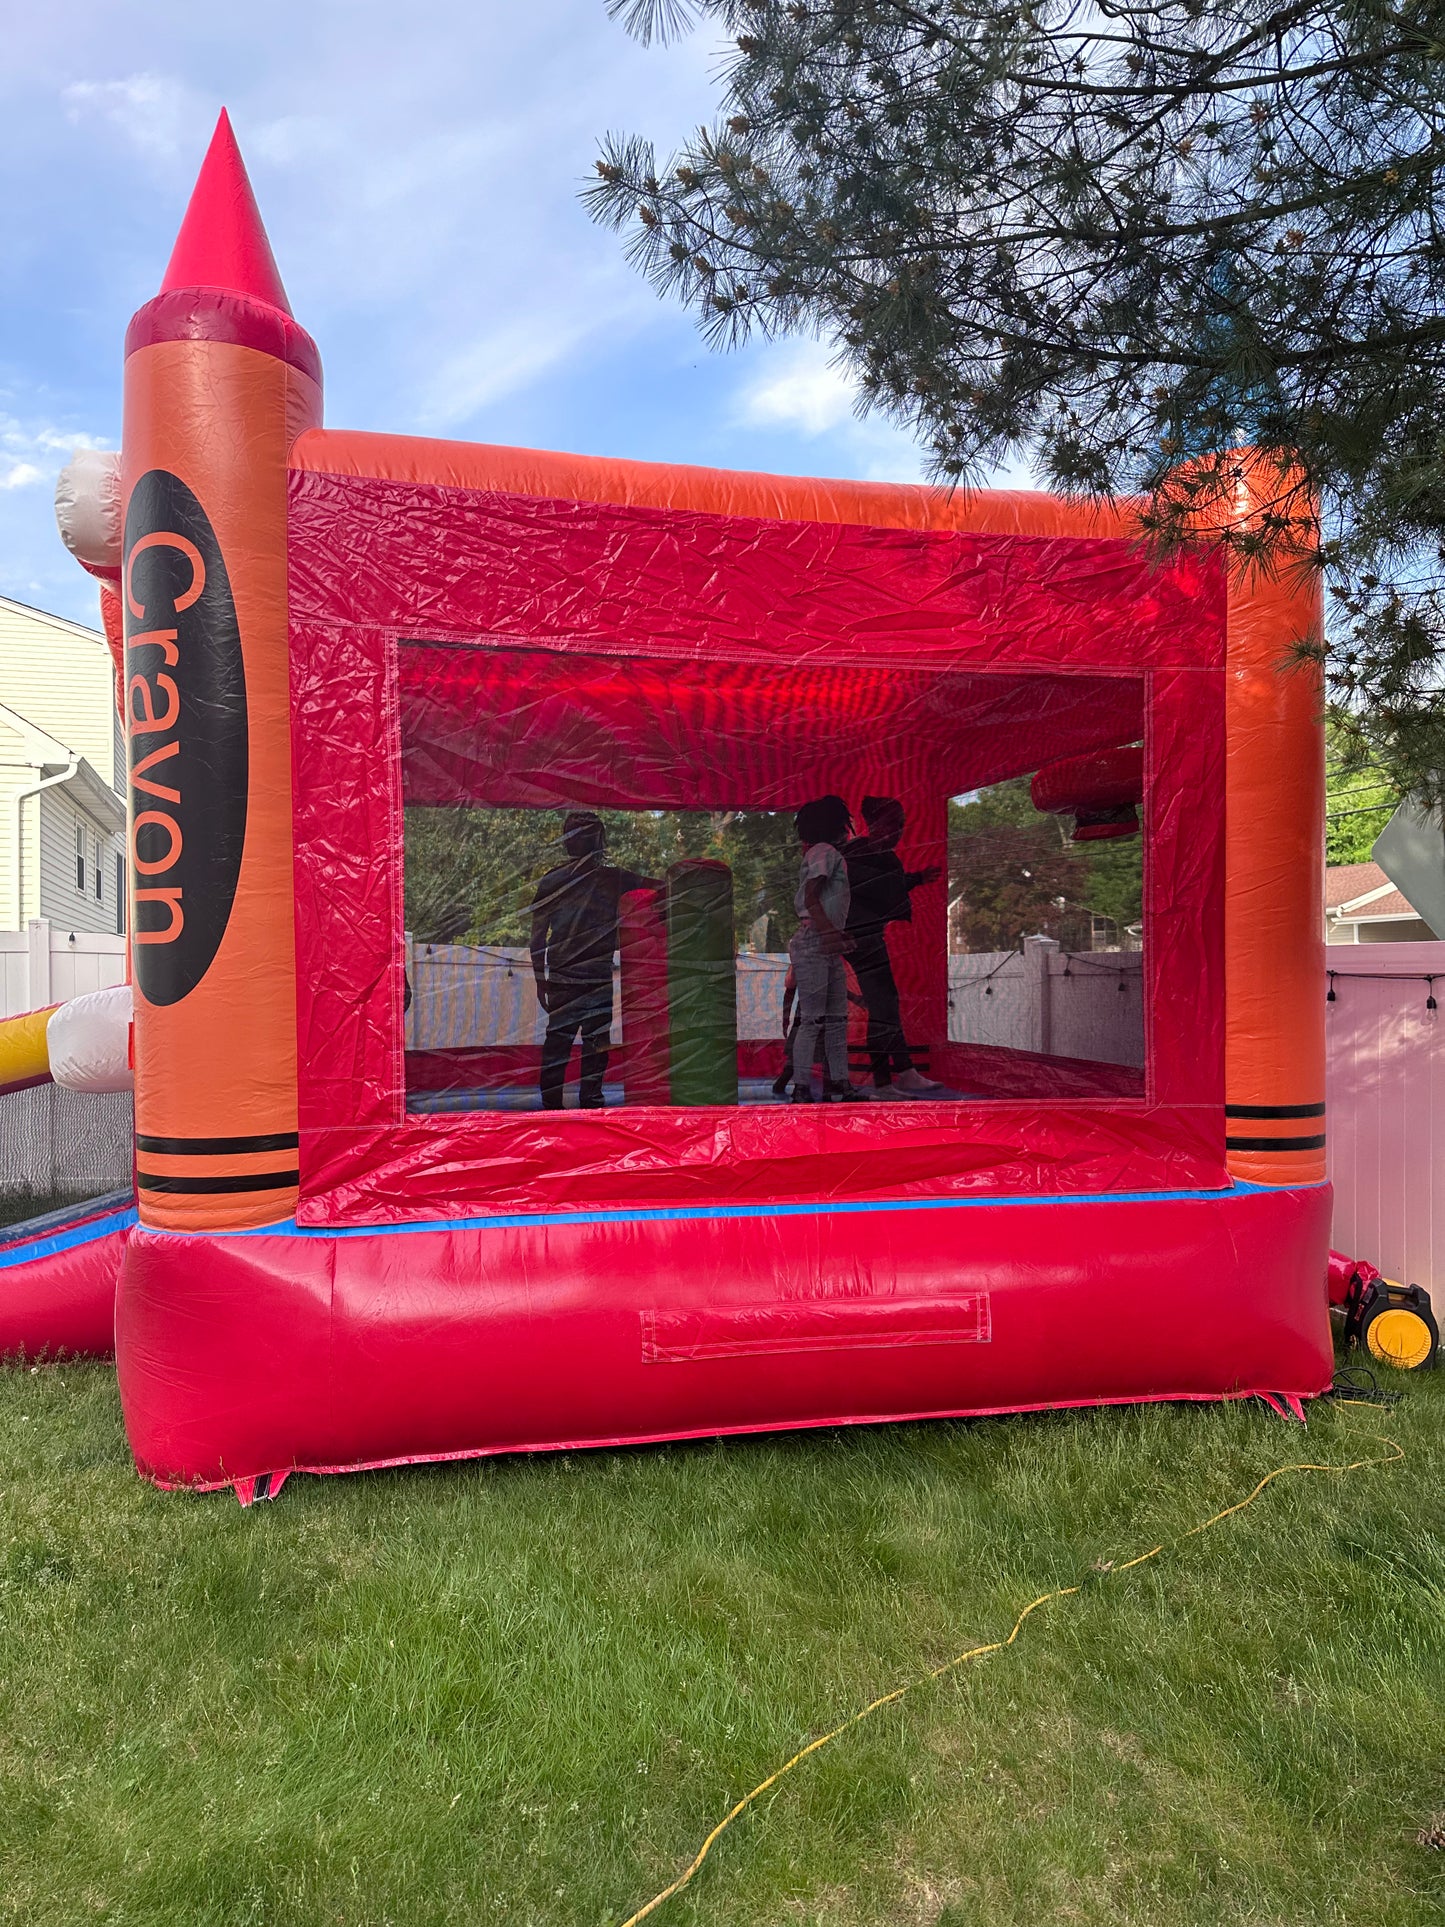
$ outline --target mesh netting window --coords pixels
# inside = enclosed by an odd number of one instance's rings
[[[1046,1057],[1121,1069],[1105,1089],[1142,1088],[1142,686],[1137,678],[963,673],[931,663],[728,665],[591,657],[539,649],[406,642],[399,650],[403,745],[408,1107],[419,1111],[896,1100],[937,1103],[1016,1093],[1030,1063]],[[1075,988],[1097,976],[1118,1000],[1103,1018]]]
[[[1089,758],[1074,780],[1097,791],[1117,765],[1116,791],[1130,800],[1067,813],[1041,810],[1033,800],[1040,773],[1033,772],[952,800],[949,806],[949,1037],[952,1042],[1142,1069],[1144,1062],[1143,839],[1135,760],[1126,753]]]

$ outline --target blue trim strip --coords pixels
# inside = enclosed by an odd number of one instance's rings
[[[1320,1188],[1316,1185],[1280,1187],[1237,1181],[1221,1189],[1115,1193],[1053,1194],[880,1201],[852,1200],[823,1203],[650,1208],[495,1215],[393,1224],[334,1227],[299,1227],[294,1218],[251,1230],[210,1233],[173,1233],[180,1236],[293,1237],[335,1240],[457,1230],[497,1230],[557,1226],[791,1218],[879,1213],[1015,1207],[1064,1204],[1149,1203],[1178,1201],[1225,1202],[1238,1197],[1291,1189]]]
[[[137,1212],[133,1205],[124,1209],[21,1244],[0,1248],[0,1271],[48,1257],[132,1227],[137,1223]]]
[[[134,1205],[136,1200],[133,1184],[90,1198],[72,1199],[60,1207],[0,1227],[0,1247],[31,1243],[54,1232],[66,1231],[80,1224]]]

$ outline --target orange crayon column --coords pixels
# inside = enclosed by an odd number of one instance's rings
[[[1315,1182],[1325,1177],[1325,1027],[1323,938],[1324,764],[1321,679],[1316,667],[1294,655],[1294,645],[1321,633],[1320,579],[1286,557],[1270,577],[1254,574],[1229,587],[1226,668],[1226,1036],[1225,1059],[1227,1163],[1234,1177],[1271,1186]],[[1287,486],[1270,465],[1245,461],[1236,480],[1232,517],[1245,522],[1261,512],[1261,498],[1281,495]]]
[[[138,1203],[144,1224],[181,1230],[241,1228],[285,1219],[295,1208],[298,1177],[295,969],[286,562],[286,457],[296,434],[320,421],[320,368],[314,345],[292,318],[225,115],[209,150],[160,294],[137,313],[127,335],[122,480],[125,514],[121,599],[124,619]]]

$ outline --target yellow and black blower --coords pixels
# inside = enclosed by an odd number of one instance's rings
[[[1401,1285],[1384,1277],[1370,1261],[1353,1259],[1331,1249],[1329,1260],[1329,1298],[1332,1310],[1342,1319],[1346,1344],[1362,1346],[1375,1360],[1399,1370],[1417,1370],[1434,1364],[1438,1355],[1439,1333],[1428,1293],[1418,1285]]]

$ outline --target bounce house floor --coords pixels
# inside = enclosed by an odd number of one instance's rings
[[[514,1113],[536,1112],[541,1109],[540,1092],[533,1086],[479,1087],[441,1091],[419,1091],[408,1094],[406,1108],[411,1115],[482,1111]],[[877,1098],[868,1085],[863,1087],[865,1101],[910,1103],[972,1101],[984,1094],[941,1087],[917,1095],[893,1090]],[[738,1087],[738,1105],[746,1107],[786,1105],[791,1100],[775,1094],[771,1079],[740,1079]],[[606,1083],[603,1087],[604,1108],[622,1107],[626,1099],[622,1083]],[[569,1085],[565,1094],[565,1109],[578,1107],[577,1086]],[[814,1096],[820,1095],[820,1083],[815,1075]]]

